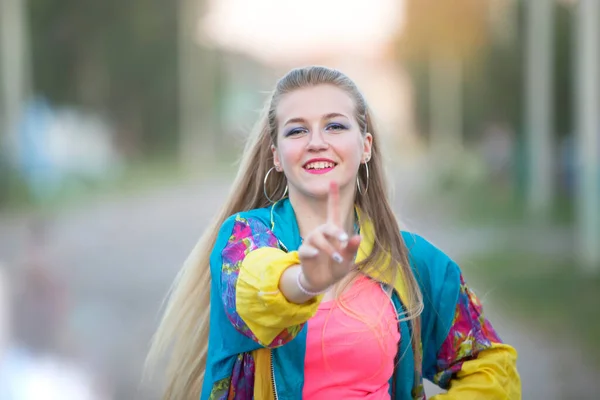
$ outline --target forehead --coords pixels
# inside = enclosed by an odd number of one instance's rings
[[[331,85],[320,85],[318,86],[305,88],[296,90],[285,95],[281,99],[277,107],[276,114],[279,123],[284,123],[287,119],[294,118],[303,118],[307,119],[318,118],[325,114],[334,113],[344,114],[350,118],[354,117],[355,103],[351,96],[343,90]]]

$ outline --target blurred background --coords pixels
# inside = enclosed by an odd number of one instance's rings
[[[598,399],[600,363],[600,157],[600,3],[596,0],[343,0],[182,0],[176,1],[0,0],[0,399],[159,399],[160,374],[141,384],[142,365],[164,296],[181,264],[226,195],[246,136],[275,81],[291,68],[315,63],[341,69],[358,83],[373,108],[385,145],[396,210],[405,228],[421,233],[459,262],[502,338],[517,347],[525,399]],[[427,386],[429,397],[438,391]]]

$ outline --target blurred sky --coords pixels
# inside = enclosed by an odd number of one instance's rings
[[[403,4],[403,0],[305,0],[301,2],[288,0],[210,0],[210,10],[207,16],[200,24],[200,30],[220,45],[250,54],[270,63],[299,61],[315,55],[326,55],[331,53],[367,56],[377,56],[401,26]]]
[[[270,66],[286,68],[309,64],[323,64],[340,69],[355,80],[371,104],[382,127],[381,134],[391,140],[412,140],[415,131],[408,79],[389,56],[389,50],[396,35],[403,25],[404,0],[376,0],[368,2],[361,0],[308,0],[301,2],[286,0],[211,0],[207,16],[199,22],[199,42],[207,40],[218,46],[254,57]]]

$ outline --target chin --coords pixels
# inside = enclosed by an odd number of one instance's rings
[[[311,182],[310,184],[306,183],[294,187],[290,187],[289,191],[291,197],[303,198],[307,200],[313,199],[327,199],[329,192],[329,182],[317,183]]]
[[[329,186],[330,180],[324,180],[321,182],[311,182],[309,185],[308,183],[302,186],[301,190],[299,190],[300,194],[303,196],[310,198],[322,200],[326,200],[329,194]],[[345,191],[348,186],[348,182],[340,182],[340,193],[343,197]]]
[[[311,194],[311,197],[318,200],[327,201],[328,197],[328,192],[317,192]]]
[[[326,200],[329,194],[329,184],[325,184],[327,185],[314,185],[304,191],[304,194],[308,197]]]

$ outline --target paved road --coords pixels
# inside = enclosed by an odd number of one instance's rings
[[[156,321],[156,313],[165,291],[201,232],[203,224],[212,216],[227,192],[228,181],[213,180],[209,182],[193,182],[175,187],[165,188],[137,196],[100,202],[58,216],[53,223],[53,246],[63,266],[68,270],[76,311],[73,323],[80,343],[91,358],[115,379],[116,399],[128,400],[136,398],[152,400],[157,398],[150,388],[138,389],[142,361]],[[530,326],[502,315],[492,304],[488,304],[488,311],[494,323],[505,340],[515,344],[521,355],[519,363],[524,387],[524,399],[597,399],[600,392],[593,373],[583,366],[583,357],[572,348],[572,341],[566,338],[552,340],[532,330]],[[398,195],[397,207],[413,230],[425,235],[455,258],[464,259],[472,250],[493,245],[494,231],[466,231],[451,227],[442,208],[423,210],[412,194],[417,188],[417,180],[408,178],[403,183],[403,195]],[[24,218],[3,216],[0,220],[0,258],[12,262],[18,259],[26,229]],[[428,395],[433,394],[433,389],[428,386]]]

